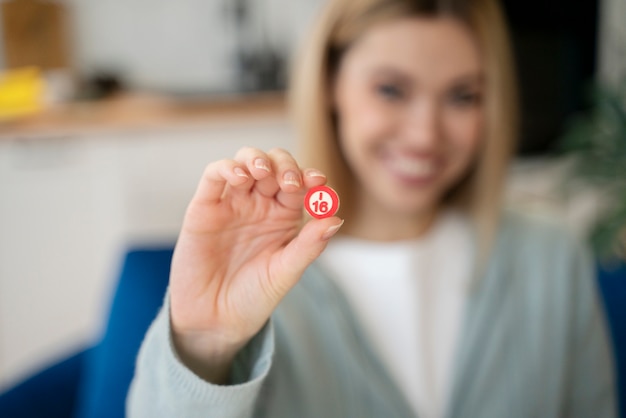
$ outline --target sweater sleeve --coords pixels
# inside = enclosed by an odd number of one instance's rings
[[[177,356],[173,345],[170,323],[169,296],[167,296],[163,307],[147,333],[138,356],[135,373],[129,392],[126,408],[128,418],[195,417],[243,418],[252,416],[258,395],[271,367],[274,350],[274,333],[271,318],[264,326],[236,356],[232,365],[229,385],[216,385],[203,380],[186,367]]]
[[[573,417],[599,417],[608,418],[617,416],[613,352],[610,348],[606,321],[595,280],[594,260],[589,248],[579,242],[572,253],[574,259],[572,263],[575,287],[572,301],[573,311],[571,319],[572,323],[572,332],[570,344],[569,373],[567,384],[568,392],[566,396],[566,402],[564,416]]]

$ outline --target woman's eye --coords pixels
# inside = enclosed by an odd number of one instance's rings
[[[388,84],[382,84],[377,86],[377,90],[378,94],[385,98],[389,100],[398,100],[404,97],[402,90],[396,86]]]
[[[455,106],[464,107],[474,106],[480,103],[481,98],[479,93],[463,91],[453,91],[449,96],[449,102]]]

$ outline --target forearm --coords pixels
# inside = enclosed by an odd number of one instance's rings
[[[127,415],[132,418],[169,416],[190,417],[243,417],[252,415],[257,396],[270,368],[274,345],[272,324],[268,322],[262,329],[234,358],[227,377],[228,385],[221,385],[208,382],[189,369],[180,359],[175,349],[171,332],[169,312],[169,297],[149,330],[140,350],[135,373],[127,402]]]

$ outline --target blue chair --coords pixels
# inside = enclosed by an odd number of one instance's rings
[[[172,252],[171,248],[131,250],[125,257],[118,286],[114,296],[105,333],[100,342],[55,364],[0,395],[0,417],[15,418],[70,418],[112,418],[123,417],[126,395],[133,375],[136,356],[144,335],[162,303],[168,281]],[[617,269],[611,270],[598,266],[599,288],[604,299],[613,343],[616,352],[621,416],[626,418],[626,307],[626,262]]]
[[[611,268],[598,265],[598,280],[600,292],[604,301],[604,304],[613,344],[615,355],[617,373],[618,393],[618,397],[621,417],[626,418],[626,262],[623,262],[619,265]]]
[[[110,418],[123,417],[126,396],[134,371],[136,355],[147,330],[162,304],[169,277],[172,247],[163,248],[131,250],[126,254],[103,337],[97,344],[65,359],[28,379],[0,395],[0,417],[13,418],[70,418]]]

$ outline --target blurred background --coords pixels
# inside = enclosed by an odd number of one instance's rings
[[[52,361],[99,340],[123,258],[128,249],[173,245],[186,205],[207,162],[232,155],[240,146],[295,148],[285,105],[284,91],[290,58],[324,0],[13,0],[0,3],[0,391]],[[579,139],[582,127],[573,123],[581,116],[603,117],[597,101],[607,97],[590,95],[593,85],[605,85],[609,92],[617,92],[626,69],[626,0],[530,0],[503,1],[513,33],[523,107],[522,139],[508,180],[507,203],[538,214],[562,218],[577,235],[587,238],[607,201],[606,189],[584,182],[573,190],[561,187],[572,171],[572,156],[592,146]],[[626,124],[618,134],[626,145]],[[604,159],[593,167],[606,165]]]

